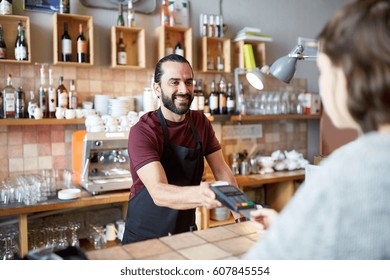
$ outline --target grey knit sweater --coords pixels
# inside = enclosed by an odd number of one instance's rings
[[[329,157],[322,161],[319,170],[315,172],[309,182],[303,184],[286,207],[282,211],[265,235],[244,255],[244,259],[376,259],[390,259],[390,135],[375,133],[367,134],[333,152]]]

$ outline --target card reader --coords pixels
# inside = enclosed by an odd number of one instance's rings
[[[226,182],[218,181],[218,182],[211,184],[211,188],[216,195],[216,199],[222,203],[222,204],[235,212],[240,213],[248,219],[250,219],[250,211],[256,210],[257,208],[256,204],[250,200],[248,196],[235,186],[230,185]]]

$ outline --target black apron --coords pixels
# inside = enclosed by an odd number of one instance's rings
[[[196,229],[195,218],[195,209],[179,210],[159,206],[155,205],[145,185],[134,197],[129,200],[125,230],[122,244],[130,243],[189,231]],[[194,127],[192,120],[188,119],[194,139],[196,143],[196,148],[187,148],[169,143],[168,128],[160,107],[157,112],[164,135],[164,148],[162,156],[160,160],[166,174],[169,184],[180,186],[188,186],[199,185],[203,175],[204,167],[204,163],[202,147],[199,137]]]

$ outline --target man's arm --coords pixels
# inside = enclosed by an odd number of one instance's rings
[[[164,170],[160,162],[154,161],[140,168],[137,172],[138,176],[144,184],[156,205],[163,207],[167,207],[175,209],[188,209],[195,208],[199,206],[204,206],[210,209],[221,206],[220,202],[215,199],[215,194],[210,188],[208,182],[203,182],[199,185],[195,186],[178,186],[169,184]]]
[[[221,149],[205,157],[211,169],[215,179],[218,181],[226,181],[230,184],[238,187],[237,182],[230,168],[225,161],[223,155],[222,151]]]

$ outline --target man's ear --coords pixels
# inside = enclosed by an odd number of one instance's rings
[[[154,91],[158,98],[160,98],[161,94],[161,88],[159,84],[157,83],[153,83],[153,87]]]

